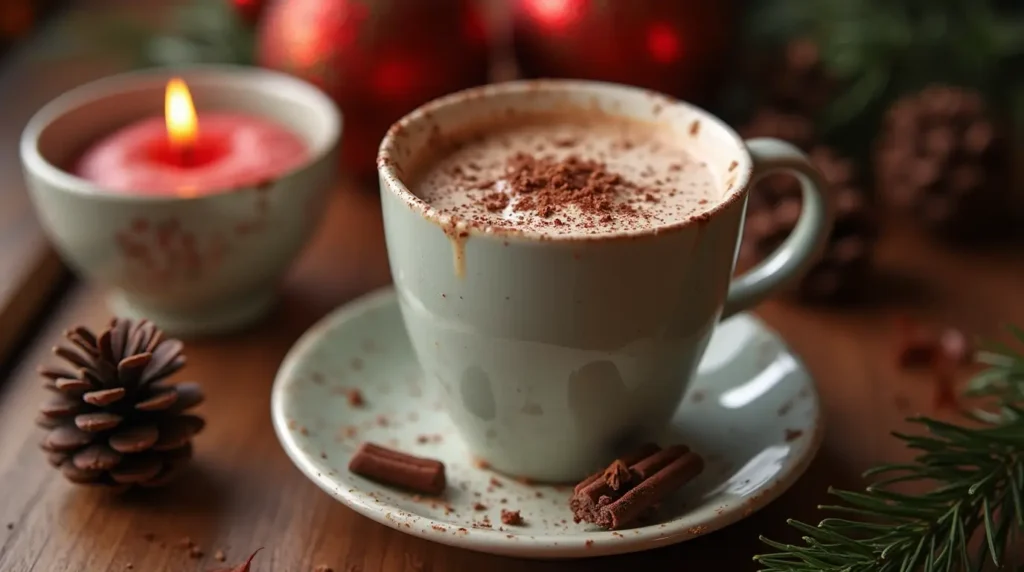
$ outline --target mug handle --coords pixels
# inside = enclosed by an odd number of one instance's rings
[[[798,179],[802,193],[802,208],[800,216],[792,232],[776,250],[748,271],[734,278],[730,284],[721,320],[752,307],[776,291],[802,276],[813,264],[824,248],[826,239],[832,227],[833,208],[831,195],[821,174],[806,155],[793,145],[780,140],[769,138],[756,138],[745,141],[753,163],[753,170],[749,190],[761,178],[781,171],[790,173]]]

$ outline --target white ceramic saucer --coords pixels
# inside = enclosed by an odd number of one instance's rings
[[[681,406],[663,443],[685,443],[706,457],[704,473],[660,507],[655,522],[615,533],[572,522],[568,504],[571,488],[521,483],[501,475],[475,467],[438,400],[424,383],[407,338],[393,290],[387,289],[366,296],[334,311],[309,330],[289,353],[277,375],[272,396],[273,424],[283,447],[302,472],[326,492],[359,513],[402,532],[449,545],[498,554],[531,558],[576,558],[639,551],[684,541],[727,526],[763,507],[787,489],[807,467],[819,445],[822,431],[818,397],[805,368],[774,333],[752,316],[740,314],[718,327],[687,397]],[[441,501],[392,490],[347,472],[346,468],[354,449],[365,439],[417,455],[442,460],[447,467],[448,489]],[[523,526],[502,525],[501,510],[520,510]],[[351,406],[346,393],[357,388],[366,402],[361,406]]]

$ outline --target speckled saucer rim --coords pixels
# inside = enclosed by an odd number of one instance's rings
[[[271,412],[273,427],[285,452],[300,471],[323,491],[361,515],[403,533],[449,546],[498,555],[537,559],[562,559],[585,558],[639,552],[679,543],[720,530],[750,516],[775,500],[802,476],[818,452],[824,436],[819,394],[803,362],[790,352],[806,382],[806,389],[815,411],[811,434],[801,456],[792,458],[786,469],[778,472],[776,477],[761,484],[747,502],[707,517],[701,522],[683,524],[685,515],[663,522],[624,531],[590,531],[571,535],[563,534],[547,539],[542,535],[509,537],[505,531],[474,529],[471,534],[439,533],[439,529],[451,529],[451,523],[411,514],[418,526],[404,526],[410,514],[399,520],[391,515],[403,510],[390,504],[373,502],[365,495],[357,494],[356,489],[342,484],[336,477],[318,470],[311,455],[304,451],[290,427],[285,405],[291,396],[287,387],[298,378],[294,373],[327,332],[338,329],[342,324],[381,307],[398,303],[394,288],[389,286],[368,293],[337,308],[323,317],[301,336],[284,358],[275,377],[271,397]],[[755,318],[760,328],[778,337],[773,331]]]

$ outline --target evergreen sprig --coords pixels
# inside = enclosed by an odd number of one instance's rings
[[[753,0],[747,19],[747,32],[754,49],[761,50],[797,38],[813,39],[819,47],[825,69],[843,85],[817,122],[826,140],[855,156],[866,156],[885,110],[896,99],[937,82],[980,90],[998,112],[1024,129],[1024,80],[1018,72],[1024,61],[1024,2],[997,0]]]
[[[228,0],[184,0],[168,6],[168,13],[155,15],[138,8],[102,11],[80,11],[69,14],[44,57],[62,59],[94,54],[125,60],[133,67],[172,66],[202,63],[253,65],[255,60],[256,30]]]
[[[906,446],[920,452],[911,463],[879,466],[864,474],[873,481],[863,492],[828,489],[842,504],[818,507],[842,516],[827,518],[816,526],[793,520],[787,522],[803,534],[803,545],[784,544],[762,537],[762,541],[779,552],[754,557],[765,572],[926,572],[980,570],[989,563],[999,569],[1005,565],[1005,551],[1014,545],[1024,527],[1024,355],[1008,347],[994,347],[979,356],[979,361],[989,366],[971,381],[967,395],[990,400],[988,408],[970,412],[965,424],[954,424],[923,417],[909,419],[925,430],[921,435],[894,433]],[[894,489],[907,486],[928,488],[928,492],[910,495]],[[1011,329],[1017,342],[1024,345],[1024,330]],[[972,548],[972,539],[980,537],[977,547]]]

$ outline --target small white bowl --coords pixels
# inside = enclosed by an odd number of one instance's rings
[[[80,274],[111,290],[110,305],[117,315],[150,319],[173,335],[213,334],[237,329],[261,318],[274,303],[277,284],[318,224],[327,193],[335,181],[342,117],[334,103],[314,86],[285,74],[254,68],[223,66],[202,66],[179,69],[160,69],[116,75],[76,88],[48,103],[29,122],[21,137],[20,150],[25,175],[38,218],[61,255]],[[310,157],[302,166],[259,185],[229,189],[192,198],[123,193],[105,189],[66,170],[88,146],[114,130],[144,117],[162,115],[166,82],[173,77],[182,77],[190,88],[201,120],[204,110],[229,110],[270,118],[291,129],[309,145]]]

